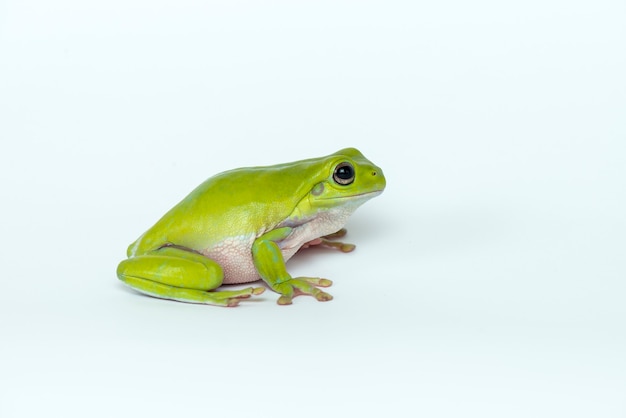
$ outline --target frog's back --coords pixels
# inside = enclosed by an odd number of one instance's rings
[[[272,229],[290,215],[301,199],[307,196],[313,184],[319,181],[319,165],[323,159],[313,159],[266,167],[253,167],[237,169],[221,173],[206,180],[169,211],[151,228],[129,247],[128,256],[143,254],[157,249],[165,245],[175,245],[203,252],[226,239],[238,238],[252,242],[255,238]]]

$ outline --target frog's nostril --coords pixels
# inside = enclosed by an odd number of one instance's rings
[[[377,172],[376,171],[372,171],[372,176],[376,176],[377,174]]]

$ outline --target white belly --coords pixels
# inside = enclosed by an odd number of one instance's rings
[[[217,245],[210,249],[202,252],[205,256],[218,263],[222,268],[224,276],[223,281],[224,284],[230,284],[245,283],[255,281],[260,278],[254,266],[251,251],[252,244],[254,241],[254,236],[242,236],[225,239]]]

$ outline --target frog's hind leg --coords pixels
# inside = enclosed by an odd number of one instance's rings
[[[352,251],[355,249],[355,245],[353,244],[335,241],[333,240],[344,237],[347,233],[347,229],[343,228],[338,231],[332,234],[327,235],[313,240],[305,244],[302,248],[307,248],[312,246],[319,245],[324,247],[336,249],[342,252],[347,253]]]
[[[221,267],[213,261],[197,253],[179,248],[173,247],[166,247],[161,249],[154,251],[122,261],[118,266],[117,275],[125,284],[142,293],[156,297],[190,303],[207,304],[222,306],[235,306],[243,299],[262,293],[265,289],[261,287],[229,291],[211,291],[222,285],[223,275]]]

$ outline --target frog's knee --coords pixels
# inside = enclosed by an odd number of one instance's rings
[[[116,273],[119,280],[124,281],[125,281],[127,277],[126,273],[129,260],[123,260],[118,264]]]

